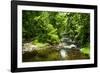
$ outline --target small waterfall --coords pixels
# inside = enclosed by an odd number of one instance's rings
[[[59,44],[60,48],[60,54],[62,59],[67,59],[68,57],[68,52],[73,48],[77,48],[77,47],[74,43],[73,45],[73,41],[70,39],[63,36],[61,40],[61,43]]]
[[[66,56],[66,50],[62,49],[60,50],[60,54],[63,60]]]

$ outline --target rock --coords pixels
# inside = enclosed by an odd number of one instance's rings
[[[71,48],[77,48],[77,46],[73,44],[72,44],[68,47]]]
[[[74,48],[70,49],[68,52],[67,50],[68,58],[69,60],[82,59],[83,58],[82,55],[81,51],[79,49]]]
[[[37,49],[37,46],[36,46],[31,43],[24,43],[22,47],[23,49],[22,48],[23,53],[28,52],[30,52]]]

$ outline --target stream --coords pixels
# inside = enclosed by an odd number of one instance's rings
[[[49,45],[45,46],[47,47],[40,48],[37,46],[32,44],[32,42],[24,43],[23,46],[23,51],[22,49],[23,53],[23,61],[27,62],[30,61],[45,61],[52,60],[50,61],[55,60],[68,60],[81,59],[85,59],[86,58],[84,54],[81,53],[79,47],[78,49],[77,45],[74,44],[73,41],[69,40],[71,39],[66,38],[62,38],[61,41],[62,42],[55,46]]]

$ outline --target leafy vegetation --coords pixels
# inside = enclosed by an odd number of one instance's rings
[[[22,33],[23,45],[26,42],[32,42],[32,44],[37,46],[38,48],[42,48],[42,49],[29,52],[24,53],[23,56],[23,61],[40,61],[45,60],[43,61],[48,60],[61,60],[61,58],[59,54],[59,51],[55,51],[57,50],[50,48],[51,45],[54,49],[54,45],[55,46],[57,46],[60,42],[61,44],[61,39],[62,39],[64,35],[65,38],[69,38],[73,41],[75,41],[75,44],[81,49],[81,53],[83,54],[87,54],[89,58],[90,49],[89,45],[90,41],[90,14],[88,13],[81,13],[65,12],[57,12],[41,11],[29,11],[23,10],[22,15]],[[73,55],[68,56],[70,57]],[[47,49],[48,48],[50,49]]]

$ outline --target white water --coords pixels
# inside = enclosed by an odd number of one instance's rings
[[[66,50],[62,49],[61,48],[60,53],[62,58],[65,58],[66,56]]]

